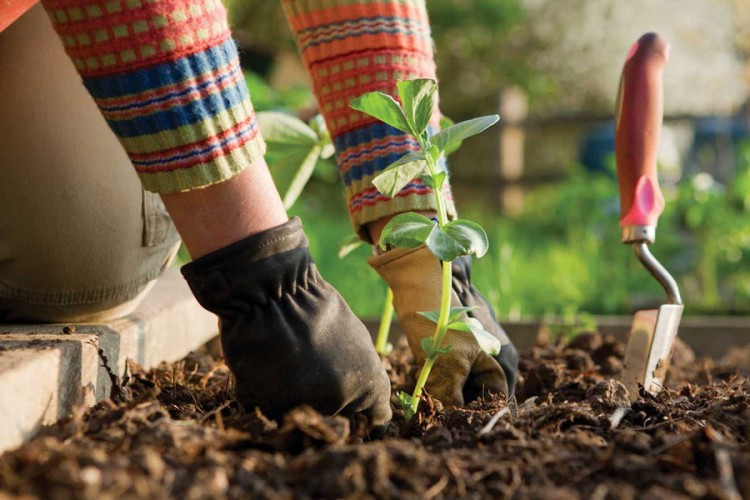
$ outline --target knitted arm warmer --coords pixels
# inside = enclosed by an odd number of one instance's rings
[[[101,111],[128,154],[146,190],[164,193],[195,189],[225,180],[262,158],[264,148],[227,22],[226,13],[220,0],[43,0],[43,4],[68,53]]]
[[[362,228],[367,223],[389,215],[407,211],[436,209],[433,192],[419,179],[413,179],[395,198],[389,198],[378,192],[371,182],[374,176],[405,153],[419,148],[416,139],[350,108],[351,100],[367,92],[382,91],[397,98],[396,81],[421,77],[435,78],[435,67],[429,23],[424,0],[282,0],[304,62],[309,72],[317,99],[336,147],[338,167],[345,186],[350,216],[356,232],[367,241],[370,235]],[[449,216],[456,217],[449,188],[446,183]],[[439,127],[436,120],[431,125],[433,132]]]

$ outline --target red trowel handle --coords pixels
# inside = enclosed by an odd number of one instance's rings
[[[636,226],[654,226],[665,205],[658,183],[656,170],[657,154],[663,116],[663,90],[662,77],[669,53],[669,45],[656,33],[649,33],[642,36],[633,46],[627,56],[621,78],[616,111],[616,130],[615,145],[621,205],[620,225],[626,228]]]

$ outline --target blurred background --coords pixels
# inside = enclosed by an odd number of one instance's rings
[[[673,47],[665,75],[665,117],[659,171],[668,207],[660,220],[653,252],[678,279],[688,314],[750,314],[750,1],[744,0],[428,0],[436,51],[442,111],[455,121],[493,113],[501,114],[501,124],[474,139],[450,158],[455,195],[461,215],[484,225],[492,241],[489,254],[474,264],[473,280],[503,318],[514,320],[530,317],[573,317],[591,314],[627,314],[636,309],[665,302],[663,292],[620,241],[618,190],[615,176],[613,108],[621,68],[630,45],[645,31],[658,31]],[[315,114],[315,102],[279,2],[232,0],[227,1],[254,104],[258,110],[279,110],[307,119]],[[379,316],[386,288],[364,261],[372,249],[363,246],[341,260],[338,256],[338,243],[352,233],[333,159],[318,161],[312,178],[290,212],[304,216],[312,252],[322,272],[361,317]]]

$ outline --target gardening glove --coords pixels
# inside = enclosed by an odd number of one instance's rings
[[[368,417],[371,427],[381,427],[391,420],[389,379],[374,348],[368,330],[353,313],[336,290],[321,277],[309,253],[308,242],[299,219],[295,217],[287,223],[252,236],[195,260],[182,268],[182,272],[199,303],[205,308],[219,316],[222,348],[228,365],[236,378],[236,397],[245,408],[257,406],[270,417],[278,418],[294,407],[306,404],[327,415],[360,413]]]
[[[502,347],[498,356],[492,356],[482,351],[472,333],[448,330],[441,346],[452,345],[450,352],[438,356],[426,384],[428,392],[447,406],[462,405],[488,391],[511,396],[515,388],[518,360],[518,353],[497,321],[490,305],[470,283],[470,257],[461,257],[452,263],[453,274],[451,307],[478,307],[478,309],[462,314],[462,318],[472,317],[479,321],[484,329],[500,340]],[[392,289],[394,298],[393,303],[413,354],[420,364],[424,362],[425,354],[420,344],[421,340],[434,335],[436,324],[417,313],[438,310],[440,304],[442,280],[441,262],[424,245],[413,249],[396,249],[371,257],[368,261]]]

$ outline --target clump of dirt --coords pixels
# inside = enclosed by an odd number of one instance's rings
[[[21,448],[0,457],[0,495],[53,498],[149,497],[154,498],[256,497],[260,498],[371,497],[660,498],[739,498],[750,493],[750,382],[745,371],[750,350],[734,350],[725,361],[697,360],[681,345],[664,392],[655,397],[643,392],[631,404],[625,387],[614,379],[622,369],[623,347],[611,337],[592,333],[580,335],[567,343],[542,343],[523,356],[517,400],[509,402],[491,395],[460,408],[446,408],[428,396],[416,418],[407,423],[398,409],[385,436],[367,436],[361,422],[340,417],[325,417],[309,408],[298,408],[278,423],[265,418],[259,410],[244,411],[231,399],[232,379],[224,363],[195,352],[182,361],[146,372],[132,364],[115,397],[48,429]],[[416,369],[404,343],[385,360],[395,391],[412,385]],[[745,360],[744,367],[731,367],[739,358]]]

